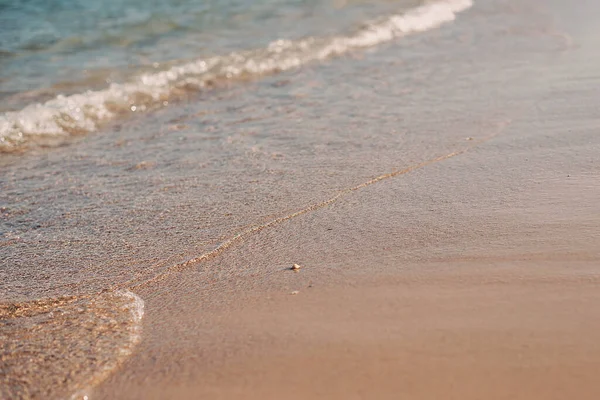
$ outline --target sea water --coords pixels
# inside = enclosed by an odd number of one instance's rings
[[[107,4],[87,1],[9,2],[1,5],[0,38],[0,151],[15,151],[33,143],[61,142],[71,135],[96,131],[104,123],[134,112],[140,112],[163,106],[189,92],[196,92],[223,81],[250,79],[295,68],[380,44],[401,36],[434,28],[455,18],[456,14],[470,7],[472,0],[446,0],[421,3],[414,1],[287,1],[263,0],[256,2],[187,0],[164,2],[111,2]]]

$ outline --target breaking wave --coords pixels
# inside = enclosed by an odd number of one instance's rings
[[[0,114],[0,152],[18,151],[32,142],[42,143],[97,130],[102,124],[129,113],[143,111],[164,105],[190,91],[197,91],[221,81],[249,78],[285,71],[313,62],[345,54],[350,51],[371,47],[408,34],[430,30],[455,19],[456,14],[471,7],[473,0],[436,0],[408,10],[400,14],[391,15],[365,24],[362,28],[348,35],[323,38],[313,37],[295,41],[279,40],[272,42],[265,48],[200,59],[158,72],[144,74],[127,83],[114,83],[102,90],[90,91],[66,96],[60,95],[46,102],[29,105],[19,111],[13,111]]]

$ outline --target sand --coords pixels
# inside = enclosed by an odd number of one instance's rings
[[[596,374],[600,363],[600,346],[595,333],[599,327],[597,309],[600,296],[596,289],[598,281],[589,263],[565,259],[549,263],[516,262],[512,260],[494,260],[495,267],[502,270],[491,274],[477,262],[455,263],[451,271],[438,265],[431,266],[428,273],[411,273],[343,286],[303,288],[296,296],[278,293],[245,301],[239,308],[193,316],[196,333],[176,334],[186,339],[170,346],[171,353],[155,360],[146,359],[141,369],[150,379],[134,379],[127,368],[119,379],[105,385],[106,393],[120,398],[303,399],[309,398],[330,399],[387,398],[452,399],[563,399],[569,396],[585,399],[597,398],[600,392]],[[577,277],[565,276],[562,266],[566,263],[574,266]]]
[[[597,372],[600,367],[599,321],[600,208],[596,200],[600,188],[593,159],[598,145],[561,143],[558,136],[546,138],[537,151],[524,151],[511,157],[520,169],[494,168],[504,163],[501,139],[442,164],[429,166],[411,175],[369,187],[334,205],[262,231],[209,261],[172,274],[158,282],[139,289],[150,311],[144,321],[144,338],[136,353],[118,373],[97,388],[96,398],[327,399],[369,398],[446,399],[596,399],[600,394]],[[297,273],[289,269],[295,261],[304,267]],[[531,139],[511,137],[522,145]],[[592,129],[580,134],[591,140]]]
[[[455,399],[596,399],[600,394],[597,372],[600,365],[600,345],[597,340],[600,313],[598,228],[600,215],[595,198],[600,188],[590,169],[576,162],[567,173],[546,163],[540,171],[519,181],[501,179],[505,172],[480,174],[489,183],[484,187],[497,195],[471,197],[474,192],[458,185],[446,193],[453,200],[443,208],[428,212],[429,205],[425,200],[409,219],[401,213],[406,206],[391,200],[408,187],[432,188],[444,177],[450,186],[476,158],[486,166],[498,161],[487,157],[498,149],[493,146],[455,161],[451,168],[428,168],[420,174],[373,187],[342,204],[261,233],[205,265],[181,272],[140,290],[150,311],[144,322],[144,339],[136,355],[95,393],[99,398],[324,399],[382,398]],[[557,160],[573,151],[571,145],[551,150]],[[223,278],[209,272],[218,266],[225,270],[240,270]],[[288,269],[295,260],[304,266],[298,273]],[[534,166],[541,166],[539,158],[523,152]],[[439,233],[430,227],[437,220]],[[546,182],[541,190],[535,181]]]

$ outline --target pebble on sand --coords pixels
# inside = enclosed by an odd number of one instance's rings
[[[302,268],[302,266],[298,264],[294,264],[289,268],[292,270],[297,272],[298,271]]]
[[[299,291],[293,291],[289,294],[294,295],[295,295],[299,294]]]

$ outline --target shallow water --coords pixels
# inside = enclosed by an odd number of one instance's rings
[[[191,101],[117,121],[98,134],[88,136],[84,142],[48,151],[42,149],[9,156],[2,177],[3,220],[2,225],[3,253],[9,267],[0,272],[5,283],[0,289],[3,298],[23,300],[94,292],[111,287],[128,287],[153,277],[167,267],[208,252],[237,233],[334,195],[338,191],[389,170],[428,160],[462,146],[467,135],[460,130],[441,137],[429,137],[428,147],[419,146],[425,132],[404,132],[411,123],[432,119],[428,107],[413,107],[421,98],[419,85],[434,87],[449,73],[444,66],[420,62],[420,39],[416,37],[413,42],[407,41],[403,59],[383,54],[380,60],[343,59],[331,65],[285,72],[261,81],[234,84],[204,92]],[[479,122],[492,127],[505,122],[502,116]],[[345,173],[359,160],[362,164],[357,175]],[[455,40],[453,32],[445,31],[448,44]],[[394,84],[389,86],[390,70],[395,71]],[[371,160],[370,152],[378,152],[380,157]],[[387,63],[386,68],[378,68],[378,63]],[[439,106],[454,108],[442,101]]]
[[[132,353],[133,348],[140,341],[144,302],[132,292],[118,291],[83,297],[70,296],[19,304],[0,305],[0,340],[3,344],[2,355],[2,373],[0,377],[0,397],[4,399],[23,398],[81,398],[87,395],[89,388],[104,378]]]

